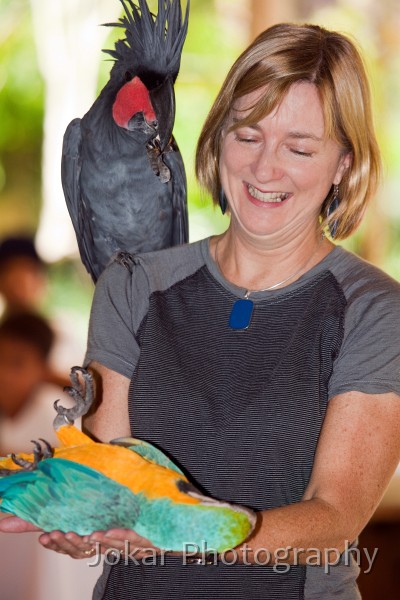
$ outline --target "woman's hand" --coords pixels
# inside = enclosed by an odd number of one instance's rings
[[[52,550],[58,553],[65,554],[75,559],[87,559],[92,556],[101,551],[94,543],[89,542],[89,536],[81,536],[73,532],[66,533],[55,530],[55,531],[43,533],[39,538],[41,545],[50,550]]]
[[[103,552],[109,552],[114,551],[118,552],[122,555],[137,559],[140,559],[147,556],[153,556],[162,552],[146,538],[141,537],[134,530],[122,529],[114,529],[106,531],[96,531],[89,536],[91,543],[101,547]]]
[[[3,513],[0,517],[0,532],[7,533],[14,533],[37,532],[42,530],[34,525],[18,517],[12,516],[7,516]]]
[[[149,555],[153,556],[160,551],[148,540],[137,535],[134,531],[127,529],[115,529],[107,531],[98,531],[94,532],[90,535],[81,536],[73,532],[64,533],[60,531],[54,531],[47,533],[43,533],[39,538],[39,542],[46,548],[55,551],[59,553],[66,554],[76,559],[82,559],[90,557],[100,553],[109,553],[114,552],[126,556],[139,559]]]

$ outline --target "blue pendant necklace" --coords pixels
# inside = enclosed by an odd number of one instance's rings
[[[246,290],[244,297],[244,299],[239,299],[234,302],[230,315],[228,323],[229,327],[236,330],[246,330],[250,325],[254,307],[254,303],[249,297],[252,293],[259,292],[269,291],[277,288],[295,277],[304,271],[316,254],[324,238],[324,234],[323,233],[321,239],[315,249],[304,265],[299,269],[284,279],[273,285],[263,289],[257,290]],[[215,249],[215,261],[222,276],[223,275],[218,258],[218,246],[221,239],[219,237]]]

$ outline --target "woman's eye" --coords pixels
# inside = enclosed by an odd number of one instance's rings
[[[244,136],[246,135],[235,134],[235,140],[239,142],[249,143],[253,143],[257,141],[255,138]]]
[[[308,157],[312,157],[313,153],[311,152],[307,152],[295,149],[291,149],[291,152],[297,155]]]

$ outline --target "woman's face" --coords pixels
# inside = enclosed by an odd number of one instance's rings
[[[277,109],[252,126],[242,127],[226,134],[223,139],[220,161],[221,182],[229,202],[233,225],[238,226],[252,236],[261,236],[303,231],[315,231],[322,205],[333,184],[339,184],[350,160],[349,155],[344,155],[336,141],[324,138],[324,121],[322,107],[316,87],[311,83],[302,82],[293,85]],[[229,124],[246,116],[262,94],[268,93],[265,87],[240,99],[235,106]]]

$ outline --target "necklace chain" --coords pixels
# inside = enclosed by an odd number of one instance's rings
[[[307,260],[305,264],[303,264],[301,268],[297,270],[284,279],[273,285],[266,288],[261,289],[257,290],[251,290],[247,289],[245,293],[245,299],[248,299],[251,294],[256,292],[260,292],[269,291],[277,288],[298,275],[305,269],[314,257],[319,249],[324,238],[324,234],[322,234],[321,238],[313,252]],[[221,267],[218,258],[218,249],[221,238],[219,238],[216,244],[215,251],[215,261],[221,274],[223,275]]]

